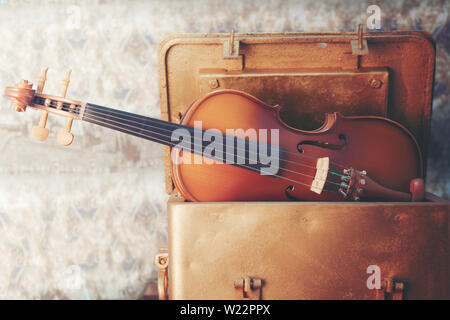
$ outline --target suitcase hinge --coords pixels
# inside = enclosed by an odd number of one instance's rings
[[[362,56],[360,55],[368,55],[369,53],[368,44],[366,39],[364,39],[363,27],[361,23],[358,26],[357,36],[358,38],[350,41],[351,45],[352,53],[354,55]]]
[[[244,56],[240,54],[240,41],[235,39],[234,30],[232,30],[229,35],[228,39],[224,40],[223,43],[222,58],[224,61],[223,68],[228,71],[239,72],[244,69]]]
[[[391,278],[386,278],[385,280],[381,281],[381,287],[378,291],[379,293],[379,299],[382,300],[403,300],[404,284],[403,282],[397,281]]]
[[[167,248],[160,248],[158,253],[155,257],[155,263],[159,270],[158,271],[158,296],[159,300],[167,300],[168,296],[167,287],[168,289],[168,269],[169,259],[168,252]]]
[[[359,24],[358,27],[357,35],[357,39],[353,40],[350,41],[352,51],[352,55],[357,55],[357,61],[356,68],[360,70],[361,64],[361,56],[363,55],[367,55],[369,54],[368,43],[366,39],[364,39],[363,27],[362,24]]]
[[[225,40],[223,46],[223,58],[226,59],[232,59],[239,58],[239,47],[240,43],[239,40],[235,40],[234,35],[234,30],[231,30],[230,34],[229,39]]]
[[[234,287],[237,289],[242,289],[242,295],[244,299],[254,299],[261,300],[262,298],[262,289],[263,283],[262,279],[252,278],[248,276],[243,277],[245,278],[239,278],[234,281]],[[256,292],[254,294],[254,291],[258,291]]]

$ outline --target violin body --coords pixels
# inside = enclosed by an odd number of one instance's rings
[[[326,183],[323,192],[317,194],[304,185],[311,185],[315,176],[317,159],[326,157],[330,159],[330,171],[342,174],[343,170],[351,168],[364,171],[370,179],[359,179],[353,187],[352,196],[363,199],[368,193],[371,200],[394,200],[407,201],[414,200],[414,190],[423,195],[423,183],[421,179],[423,173],[421,152],[415,139],[409,131],[399,124],[386,118],[370,116],[345,117],[338,113],[326,114],[324,123],[321,128],[313,131],[304,131],[289,126],[280,119],[280,107],[268,105],[252,96],[240,91],[228,90],[220,90],[211,93],[197,100],[188,108],[181,121],[183,125],[194,126],[195,121],[200,121],[204,129],[215,128],[225,133],[227,129],[279,129],[279,144],[282,149],[279,176],[263,175],[231,165],[217,162],[213,164],[185,163],[179,159],[186,156],[185,151],[172,148],[172,168],[174,183],[183,197],[190,201],[287,201],[294,200],[317,201],[342,201],[348,199],[340,190],[341,177],[329,173],[327,178],[334,182]]]

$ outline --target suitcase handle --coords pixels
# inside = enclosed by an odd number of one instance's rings
[[[405,285],[404,287],[404,283],[391,278],[387,278],[382,281],[381,282],[381,287],[378,291],[378,300],[403,300],[403,296]]]
[[[237,289],[241,289],[242,291],[242,295],[244,299],[255,299],[261,300],[262,298],[262,289],[263,283],[262,279],[252,278],[248,276],[244,276],[246,277],[236,279],[234,282],[234,287]],[[258,291],[257,295],[252,295],[252,292],[256,290],[258,290]]]
[[[158,271],[158,299],[161,300],[167,300],[168,298],[168,270],[169,258],[168,253],[166,248],[161,248],[159,253],[155,256],[155,263],[159,270]]]

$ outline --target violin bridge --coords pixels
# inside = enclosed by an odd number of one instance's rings
[[[310,190],[318,194],[321,194],[325,184],[328,175],[329,165],[329,160],[328,156],[323,158],[319,158],[317,161],[316,168],[316,173],[311,185]]]

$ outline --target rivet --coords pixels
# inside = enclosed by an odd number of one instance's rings
[[[211,89],[215,89],[219,87],[219,83],[217,79],[213,79],[209,80],[209,86]]]
[[[382,82],[381,80],[376,79],[372,79],[370,82],[370,86],[375,89],[377,89],[381,87],[383,83]]]

